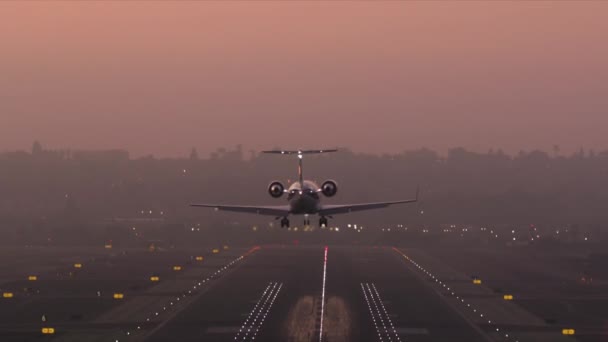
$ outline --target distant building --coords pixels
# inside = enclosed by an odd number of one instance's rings
[[[129,152],[125,150],[113,149],[115,150],[87,150],[71,151],[71,157],[73,160],[94,161],[110,162],[127,161],[129,160]]]

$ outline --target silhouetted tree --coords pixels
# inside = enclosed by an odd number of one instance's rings
[[[41,143],[39,141],[35,141],[32,146],[32,152],[31,150],[32,155],[39,155],[43,150]]]
[[[193,147],[191,150],[189,158],[191,160],[198,160],[199,158],[199,156],[196,148]]]

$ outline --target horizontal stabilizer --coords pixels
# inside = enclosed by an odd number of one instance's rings
[[[290,155],[294,154],[298,155],[309,154],[317,154],[333,152],[337,152],[339,150],[335,149],[320,149],[318,150],[272,150],[262,151],[262,153],[275,154],[279,154]]]

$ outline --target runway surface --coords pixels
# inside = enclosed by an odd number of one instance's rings
[[[101,253],[76,259],[88,260],[77,275],[71,275],[74,260],[57,259],[67,266],[58,273],[52,266],[39,270],[41,277],[36,284],[41,292],[27,296],[17,292],[16,299],[2,301],[0,332],[1,341],[55,340],[59,341],[360,341],[573,341],[572,337],[562,336],[560,326],[553,326],[516,303],[505,301],[502,294],[483,284],[474,284],[470,275],[452,267],[448,254],[432,255],[424,250],[401,248],[365,246],[311,246],[275,245],[205,251],[204,261],[197,261],[193,252],[148,253],[144,252],[119,253],[109,256]],[[41,336],[40,329],[47,326],[56,328],[55,335]],[[19,289],[26,281],[4,283],[3,288]],[[113,299],[112,294],[119,292],[125,294],[125,299]],[[160,282],[150,282],[150,275],[159,275]],[[48,315],[48,321],[41,322],[40,315]],[[177,264],[184,268],[178,271],[172,270]],[[102,289],[101,297],[95,289]]]
[[[457,338],[463,341],[483,341],[482,337],[451,309],[425,284],[407,270],[403,262],[387,249],[328,247],[323,333],[320,332],[320,311],[322,292],[324,257],[324,247],[279,248],[264,248],[232,274],[223,279],[216,287],[152,336],[151,341],[165,341],[173,337],[183,341],[230,341],[234,340],[291,341],[317,341],[321,333],[326,341],[371,341],[375,340],[398,341],[406,337],[412,341],[453,341]],[[273,303],[264,304],[269,284],[275,290],[276,298],[272,298]]]

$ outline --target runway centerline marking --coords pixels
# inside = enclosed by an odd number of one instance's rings
[[[328,246],[325,246],[324,255],[324,259],[323,278],[322,285],[321,306],[320,328],[319,331],[319,342],[322,342],[323,330],[324,312],[325,300],[326,278],[327,264]]]

